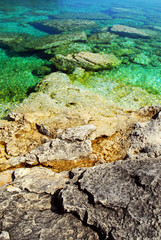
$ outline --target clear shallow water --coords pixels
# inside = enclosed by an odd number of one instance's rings
[[[0,4],[0,101],[0,106],[1,116],[5,115],[10,107],[15,103],[20,102],[32,92],[41,78],[53,71],[56,71],[49,60],[54,54],[59,53],[66,55],[73,52],[77,52],[81,49],[97,53],[111,53],[118,57],[122,62],[120,66],[112,70],[86,74],[85,78],[77,80],[83,85],[105,96],[121,102],[121,100],[129,95],[129,91],[141,91],[141,95],[138,95],[134,100],[134,104],[142,98],[142,105],[153,103],[153,99],[160,99],[161,91],[161,3],[157,0],[143,1],[145,0],[126,1],[110,0],[112,1],[98,0],[88,0],[84,1],[72,0],[26,0],[22,1],[18,0],[7,0]],[[58,47],[51,52],[49,48],[48,51],[39,51],[35,50],[29,51],[24,51],[23,46],[25,39],[44,37],[54,33],[55,29],[51,31],[51,28],[45,28],[36,23],[45,20],[61,18],[63,13],[67,20],[70,17],[78,18],[84,12],[85,19],[97,22],[97,27],[90,29],[85,29],[89,39],[95,33],[101,32],[103,27],[111,27],[116,24],[120,24],[149,31],[155,31],[156,35],[148,38],[120,36],[109,41],[88,41],[82,45],[81,41],[79,47],[75,47],[75,43]],[[146,93],[153,98],[148,101],[147,98]]]

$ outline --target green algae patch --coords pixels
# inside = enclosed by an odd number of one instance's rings
[[[38,77],[34,72],[38,70],[36,69],[41,69],[42,67],[41,77],[43,77],[44,76],[43,71],[43,67],[49,65],[49,63],[48,62],[41,59],[36,56],[21,57],[19,56],[8,56],[6,51],[5,50],[1,50],[0,55],[1,56],[0,61],[0,73],[1,71],[0,80],[0,103],[3,104],[7,102],[19,102],[23,100],[30,92],[34,90],[34,88],[39,81],[40,79],[40,74]]]

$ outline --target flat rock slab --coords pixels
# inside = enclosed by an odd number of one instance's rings
[[[138,29],[136,28],[123,25],[115,25],[110,28],[110,30],[113,34],[114,33],[124,36],[131,37],[139,37],[148,38],[157,36],[158,34],[157,32],[147,29]]]
[[[59,34],[50,35],[36,38],[30,41],[26,41],[23,46],[27,50],[33,50],[31,49],[37,50],[41,50],[50,48],[59,46],[63,44],[66,44],[72,42],[83,42],[87,40],[87,37],[84,31],[81,31],[73,33]]]
[[[82,29],[87,29],[91,28],[96,27],[97,24],[94,21],[79,19],[80,20],[76,19],[48,19],[50,20],[45,20],[31,23],[32,26],[39,28],[42,30],[47,31],[52,29],[54,33],[55,30],[55,34],[57,32],[61,32],[76,31]],[[74,36],[74,33],[73,34]]]
[[[77,67],[81,67],[87,70],[98,71],[96,70],[110,69],[120,64],[121,62],[116,56],[108,54],[102,54],[87,52],[82,52],[71,55],[73,54],[70,54],[66,56],[60,55],[62,54],[55,55],[57,56],[51,59],[51,60],[55,66],[57,68],[60,70],[67,71],[71,71],[75,69]]]
[[[68,12],[70,13],[66,13],[58,14],[50,15],[51,18],[60,19],[81,19],[96,20],[111,20],[112,18],[111,16],[103,13],[97,12],[81,12],[77,13],[73,12]]]
[[[33,165],[44,164],[48,164],[52,162],[55,162],[59,160],[66,160],[70,161],[75,160],[79,160],[86,157],[92,152],[91,142],[92,141],[87,139],[88,135],[97,128],[93,125],[86,125],[82,126],[73,128],[68,128],[63,132],[55,139],[50,140],[39,147],[38,148],[31,151],[24,156],[19,156],[15,158],[10,158],[9,163],[13,166],[19,166],[23,164]]]

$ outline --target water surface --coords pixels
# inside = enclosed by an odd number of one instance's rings
[[[60,53],[65,55],[74,52],[78,52],[82,49],[96,53],[106,53],[113,54],[119,58],[122,62],[120,66],[111,70],[87,73],[85,79],[75,79],[81,85],[99,93],[106,97],[124,105],[132,105],[137,107],[154,104],[159,104],[161,97],[161,5],[159,0],[144,0],[124,1],[112,0],[108,1],[102,0],[86,0],[81,1],[77,0],[26,0],[22,1],[18,0],[7,0],[0,4],[0,102],[0,117],[5,116],[11,107],[16,103],[20,102],[35,90],[36,84],[46,75],[56,70],[49,59],[55,54]],[[145,38],[133,36],[118,36],[108,41],[101,42],[99,41],[88,41],[85,43],[79,42],[76,44],[72,41],[70,45],[62,45],[52,51],[39,51],[35,50],[29,51],[24,50],[23,45],[26,40],[44,37],[53,34],[63,34],[62,30],[57,32],[51,28],[43,27],[39,24],[42,20],[63,19],[67,20],[71,18],[78,19],[83,18],[79,16],[83,16],[84,19],[96,22],[97,26],[90,29],[84,29],[89,39],[97,33],[104,31],[108,31],[114,25],[123,25],[156,33],[152,36]],[[106,30],[102,30],[104,26]]]

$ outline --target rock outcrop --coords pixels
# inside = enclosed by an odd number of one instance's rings
[[[108,54],[102,54],[87,52],[79,52],[81,53],[72,54],[74,55],[71,54],[64,56],[60,54],[57,55],[53,58],[51,60],[56,68],[62,71],[66,71],[70,72],[76,68],[77,67],[81,67],[87,70],[97,71],[100,70],[106,69],[110,69],[120,64],[121,62],[116,56]]]
[[[161,138],[160,134],[161,130],[161,107],[146,107],[141,109],[130,117],[122,122],[125,124],[120,128],[120,143],[115,140],[119,138],[117,133],[112,134],[113,129],[107,131],[110,137],[106,136],[106,142],[104,135],[97,137],[100,134],[94,125],[90,124],[68,128],[58,130],[55,139],[51,139],[46,134],[46,142],[39,147],[28,152],[26,155],[10,158],[8,162],[13,166],[9,170],[2,172],[1,178],[6,177],[6,181],[1,180],[0,193],[0,239],[3,240],[39,239],[44,240],[49,239],[71,239],[94,240],[100,239],[104,240],[111,239],[117,240],[128,239],[136,239],[159,240],[161,236],[160,228],[161,188],[161,154],[160,150]],[[126,150],[121,160],[109,163],[98,164],[96,153],[92,152],[97,144],[100,154],[103,154],[107,161],[108,157],[105,153],[110,145],[116,144],[116,150],[118,147],[117,143],[122,144],[122,149]],[[20,123],[25,119],[32,123],[37,120],[35,114],[35,121],[31,117],[13,113],[9,116],[13,123]],[[60,163],[59,168],[57,164],[58,173],[52,172],[57,168],[52,162]],[[136,119],[147,121],[134,124]],[[91,158],[85,160],[91,153]],[[39,165],[49,166],[51,169]],[[78,165],[73,165],[75,161]],[[82,160],[76,161],[77,158]]]
[[[84,31],[79,31],[74,33],[56,34],[50,35],[36,38],[31,40],[32,41],[27,41],[23,43],[24,48],[26,51],[35,50],[41,50],[48,49],[54,47],[61,46],[59,45],[70,43],[70,42],[81,41],[79,42],[86,41],[87,39],[87,37]]]
[[[59,170],[58,167],[63,166],[63,161],[66,166],[70,165],[70,169],[74,163],[75,162],[82,159],[83,163],[85,157],[86,158],[88,159],[88,154],[92,153],[91,140],[86,139],[90,133],[96,129],[96,127],[92,125],[84,125],[86,126],[82,126],[74,128],[69,128],[55,139],[53,139],[43,144],[39,147],[36,149],[31,151],[26,155],[24,157],[20,156],[16,158],[12,158],[8,161],[12,167],[19,166],[23,164],[31,165],[36,165],[40,164],[46,166],[53,166],[55,170]],[[71,161],[71,163],[67,163],[67,161]],[[87,164],[87,160],[86,159],[85,164]]]
[[[68,179],[65,175],[59,174],[59,178],[55,179],[53,173],[46,170],[40,169],[35,169],[36,171],[32,170],[21,169],[14,173],[14,182],[10,185],[6,187],[1,187],[0,200],[0,232],[2,232],[0,235],[0,239],[6,240],[18,240],[22,239],[26,240],[31,239],[39,239],[43,240],[50,239],[93,239],[99,239],[98,235],[92,230],[88,227],[84,227],[81,222],[74,216],[70,214],[65,214],[63,215],[55,211],[55,197],[51,194],[57,189],[63,188],[62,181],[67,181]],[[36,173],[40,176],[35,178]]]
[[[131,160],[122,161],[118,161],[114,163],[101,165],[87,169],[82,174],[77,176],[77,180],[65,187],[59,194],[59,198],[62,202],[62,206],[66,213],[76,213],[83,223],[95,229],[100,233],[101,239],[113,239],[117,240],[128,239],[148,239],[159,240],[161,236],[159,220],[158,219],[161,205],[160,201],[161,187],[160,183],[161,171],[160,169],[161,165],[161,159],[145,159],[143,160],[139,159],[136,161],[131,162]],[[74,177],[74,172],[70,174]]]
[[[58,173],[57,175],[51,171],[42,168],[24,169],[20,169],[13,172],[13,182],[0,188],[0,222],[1,240],[4,235],[9,236],[11,240],[32,239],[51,239],[55,238],[64,239],[95,239],[115,239],[119,240],[126,239],[136,239],[159,240],[161,236],[159,223],[161,186],[160,181],[161,173],[160,169],[161,163],[161,158],[147,159],[138,158],[134,161],[129,160],[119,161],[112,163],[99,165],[88,169],[75,169],[68,173]]]
[[[128,151],[128,155],[131,159],[135,159],[139,156],[146,157],[146,158],[150,157],[153,158],[161,156],[161,111],[154,116],[153,117],[150,121],[142,123],[136,123],[134,130],[131,135],[131,141],[130,148]]]
[[[157,32],[153,31],[154,30],[144,29],[138,29],[136,28],[123,25],[113,25],[110,29],[111,32],[114,33],[124,36],[131,37],[137,37],[148,38],[152,37],[157,36]]]
[[[49,29],[56,33],[57,32],[61,32],[76,31],[82,29],[87,29],[91,28],[96,27],[97,24],[93,21],[88,20],[66,19],[49,19],[41,21],[31,23],[32,26],[40,27],[41,31],[42,29],[48,31],[49,31]],[[74,32],[73,35],[75,34]]]

